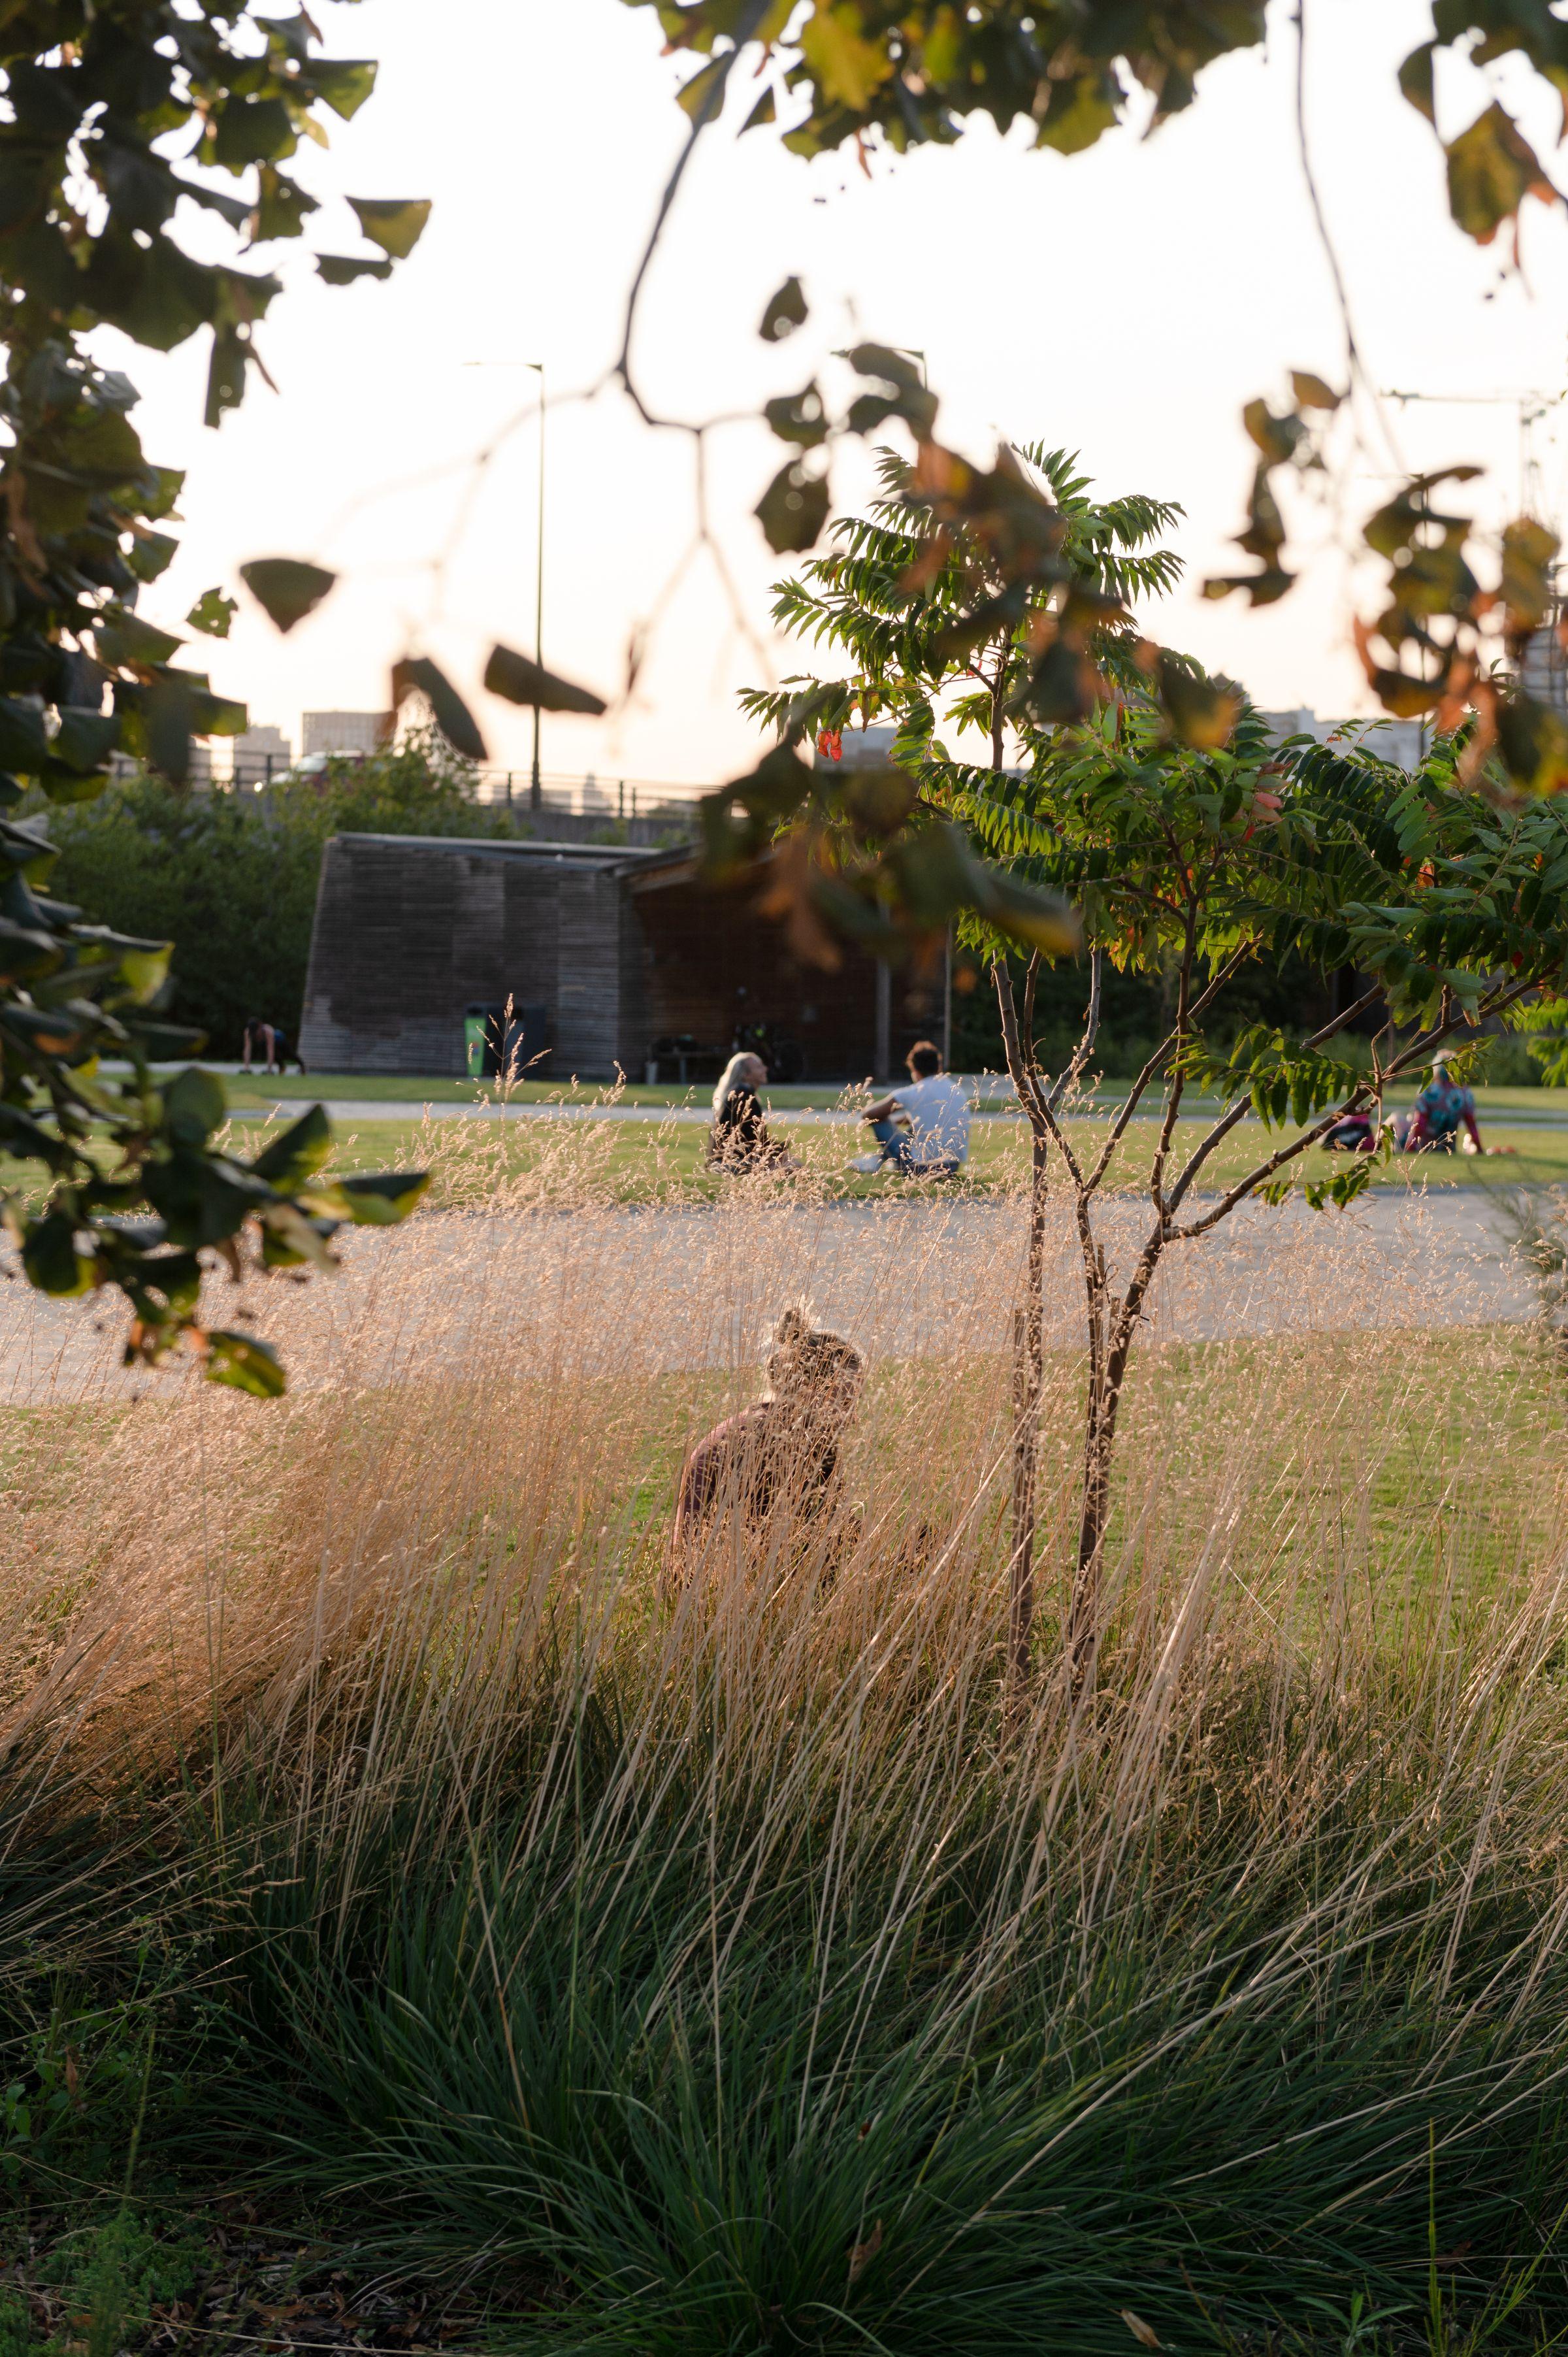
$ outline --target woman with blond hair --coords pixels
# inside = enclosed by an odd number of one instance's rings
[[[682,1471],[671,1538],[674,1566],[723,1511],[736,1512],[754,1529],[765,1524],[778,1508],[787,1508],[797,1523],[817,1522],[839,1509],[839,1446],[859,1399],[865,1373],[864,1356],[845,1337],[813,1326],[803,1309],[789,1308],[777,1326],[766,1366],[768,1388],[763,1399],[719,1423],[692,1449]]]
[[[760,1057],[746,1050],[732,1056],[714,1089],[707,1159],[711,1167],[733,1172],[796,1168],[785,1146],[769,1139],[758,1092],[767,1079],[767,1069]]]

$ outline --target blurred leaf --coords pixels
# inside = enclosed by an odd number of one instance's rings
[[[1298,407],[1333,412],[1340,406],[1344,396],[1334,392],[1322,378],[1309,371],[1292,371],[1292,386]]]
[[[122,667],[149,670],[166,663],[183,642],[178,636],[158,629],[134,614],[124,610],[98,624],[93,647],[99,662],[113,669]]]
[[[1188,668],[1167,651],[1162,651],[1157,659],[1158,693],[1178,743],[1201,750],[1216,750],[1230,742],[1244,702],[1241,691],[1225,682],[1213,680]]]
[[[51,933],[11,922],[9,919],[0,916],[0,982],[14,984],[56,970],[65,954],[62,946]]]
[[[770,428],[779,438],[806,447],[819,447],[827,437],[827,419],[818,383],[814,380],[795,395],[775,397],[765,404],[764,414]]]
[[[260,1400],[282,1397],[286,1392],[286,1376],[274,1351],[260,1339],[233,1329],[207,1329],[202,1339],[205,1380],[236,1389]]]
[[[596,716],[604,714],[607,705],[596,694],[560,678],[524,655],[498,643],[492,651],[483,681],[487,691],[518,705],[538,705],[541,710]]]
[[[831,492],[826,476],[810,476],[799,460],[789,460],[775,476],[754,511],[769,545],[777,554],[802,554],[815,545],[827,522]]]
[[[1543,525],[1525,516],[1508,524],[1502,535],[1500,590],[1511,635],[1518,640],[1532,632],[1544,622],[1554,603],[1554,568],[1560,544],[1557,535]]]
[[[1246,430],[1269,466],[1284,463],[1293,457],[1305,437],[1306,430],[1299,416],[1292,413],[1276,414],[1261,397],[1246,404],[1242,414]]]
[[[233,619],[238,611],[237,602],[226,595],[220,587],[214,587],[203,593],[186,617],[188,626],[203,634],[223,640],[229,637]]]
[[[254,1173],[285,1194],[294,1191],[322,1167],[330,1153],[333,1134],[323,1104],[314,1104],[252,1160]]]
[[[287,633],[321,604],[338,578],[336,574],[304,561],[277,558],[254,561],[240,567],[240,576],[281,633]]]
[[[1504,221],[1516,216],[1525,197],[1531,194],[1552,204],[1560,198],[1535,154],[1503,107],[1496,100],[1462,133],[1446,145],[1450,208],[1454,221],[1480,244],[1489,243]]]
[[[309,70],[309,84],[342,120],[350,120],[373,91],[378,71],[374,60],[312,59]]]
[[[388,1226],[401,1223],[413,1211],[429,1188],[429,1173],[399,1173],[348,1178],[325,1185],[312,1180],[297,1190],[302,1200],[323,1211],[346,1217],[357,1224]]]
[[[733,60],[733,52],[725,51],[715,56],[682,86],[677,94],[677,102],[693,122],[716,116],[718,106],[714,95],[726,78]]]
[[[55,761],[85,773],[102,769],[120,741],[121,725],[118,715],[64,705],[59,711],[59,725],[48,748]]]
[[[76,1221],[66,1211],[54,1211],[30,1225],[24,1234],[20,1256],[24,1272],[32,1286],[54,1297],[78,1297],[91,1289],[94,1265],[76,1251]]]
[[[349,199],[364,236],[394,261],[404,259],[411,253],[424,230],[432,209],[431,200]]]
[[[394,264],[390,257],[353,258],[322,253],[317,256],[317,273],[325,282],[335,286],[347,285],[365,276],[383,280],[390,278]]]
[[[773,88],[769,85],[757,101],[741,127],[742,135],[754,129],[771,125],[777,119],[778,110]]]
[[[895,67],[885,44],[863,38],[861,10],[855,0],[815,0],[811,15],[796,35],[803,57],[825,96],[856,111],[865,106],[876,88],[892,75]]]
[[[465,701],[437,665],[427,658],[409,657],[394,665],[392,675],[392,710],[396,715],[414,692],[424,696],[442,734],[458,753],[469,760],[483,762],[488,756],[484,739]]]
[[[807,319],[808,308],[799,276],[790,276],[776,291],[766,307],[758,332],[762,339],[772,342],[782,341]]]
[[[1499,700],[1496,718],[1498,750],[1514,784],[1536,795],[1557,794],[1568,790],[1568,722],[1559,712],[1520,692]]]
[[[1435,126],[1435,111],[1433,62],[1435,42],[1428,41],[1406,55],[1398,70],[1399,85],[1407,101]]]
[[[199,1146],[226,1121],[228,1111],[226,1094],[220,1076],[204,1068],[191,1065],[168,1082],[163,1090],[164,1124],[171,1135],[183,1145]]]

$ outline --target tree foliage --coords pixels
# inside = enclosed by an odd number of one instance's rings
[[[1153,129],[1193,102],[1200,72],[1218,59],[1264,41],[1266,0],[986,0],[979,6],[922,0],[770,0],[748,37],[763,48],[769,112],[757,100],[749,122],[779,123],[783,145],[805,157],[869,137],[900,153],[920,145],[954,143],[969,118],[983,113],[1003,132],[1022,122],[1032,126],[1036,145],[1072,155],[1089,147],[1137,110]],[[1399,89],[1435,129],[1434,59],[1444,50],[1483,66],[1517,57],[1541,78],[1568,111],[1568,23],[1544,0],[1433,0],[1429,33],[1400,65]],[[1514,117],[1495,99],[1444,146],[1451,216],[1472,237],[1489,242],[1531,193],[1552,201],[1557,192]],[[626,0],[630,6],[653,6],[671,49],[722,59],[743,27],[743,0]]]
[[[1075,1051],[1053,1071],[1044,1061],[1035,1019],[1040,950],[1015,992],[1007,959],[1015,928],[977,905],[961,919],[961,937],[991,963],[1010,1070],[1035,1142],[1028,1278],[1020,1316],[1012,1661],[1019,1681],[1027,1671],[1034,1589],[1034,1429],[1043,1389],[1041,1294],[1048,1173],[1064,1174],[1082,1248],[1089,1352],[1081,1526],[1072,1579],[1067,1652],[1076,1684],[1092,1669],[1115,1431],[1129,1354],[1162,1256],[1203,1236],[1250,1197],[1281,1194],[1302,1155],[1349,1113],[1380,1107],[1382,1092],[1438,1046],[1558,987],[1568,953],[1568,806],[1561,797],[1500,798],[1461,739],[1444,737],[1413,777],[1359,746],[1275,745],[1240,692],[1141,636],[1128,601],[1171,586],[1173,561],[1155,543],[1175,511],[1147,499],[1097,501],[1066,454],[1034,446],[1016,463],[1052,500],[1073,587],[1001,586],[977,614],[971,584],[989,551],[961,552],[921,472],[888,453],[873,513],[835,525],[832,550],[778,590],[779,621],[848,662],[844,673],[747,696],[753,716],[790,736],[815,725],[828,762],[854,719],[894,724],[891,772],[852,772],[818,821],[820,894],[879,823],[914,844],[938,833],[975,845],[1012,889],[1074,909],[1088,954],[1088,1015]],[[1170,1017],[1093,1151],[1071,1142],[1061,1109],[1093,1068],[1105,969],[1175,981]],[[1236,1025],[1230,1000],[1238,985],[1290,961],[1320,976],[1355,969],[1362,993],[1303,1041],[1269,1024]],[[1143,1182],[1151,1222],[1129,1278],[1113,1283],[1096,1224],[1096,1205],[1111,1174],[1124,1181],[1136,1115],[1153,1101]],[[1251,1114],[1276,1132],[1240,1178],[1208,1199],[1200,1192],[1218,1149]],[[1350,1022],[1375,1010],[1387,1028],[1369,1072],[1333,1050]],[[1305,1191],[1317,1203],[1348,1203],[1371,1177],[1365,1157]],[[1219,1102],[1195,1143],[1177,1150],[1177,1120],[1191,1098]]]
[[[171,563],[181,477],[147,457],[132,421],[135,387],[95,359],[92,334],[104,326],[160,352],[209,333],[206,419],[214,425],[242,399],[251,369],[263,367],[254,332],[280,289],[252,253],[300,236],[317,204],[285,168],[305,137],[327,142],[323,113],[349,119],[371,91],[376,69],[365,60],[325,59],[306,12],[264,16],[245,0],[22,0],[0,13],[9,120],[0,125],[0,298],[6,358],[0,408],[0,1147],[47,1174],[43,1202],[18,1187],[5,1197],[5,1216],[30,1281],[57,1295],[118,1286],[134,1310],[128,1354],[154,1361],[188,1334],[215,1378],[264,1393],[283,1377],[261,1342],[206,1329],[199,1313],[204,1254],[269,1266],[326,1263],[337,1219],[399,1215],[420,1191],[416,1178],[325,1189],[316,1180],[329,1143],[324,1121],[308,1123],[249,1164],[214,1151],[222,1089],[193,1067],[166,1087],[154,1082],[151,1060],[200,1046],[153,1014],[166,975],[166,946],[138,926],[116,933],[48,890],[57,854],[43,816],[20,812],[30,790],[68,807],[102,793],[114,750],[138,755],[177,784],[188,774],[190,737],[242,729],[246,715],[177,659],[182,640],[138,613],[140,591]],[[328,279],[382,269],[417,236],[424,208],[365,200],[357,210],[374,257],[317,257]],[[220,608],[204,603],[190,617],[194,629],[227,628]]]
[[[238,1056],[246,1017],[257,1016],[298,1035],[322,853],[330,835],[344,833],[490,835],[510,831],[505,811],[475,802],[472,775],[433,734],[363,762],[334,763],[323,779],[284,779],[264,791],[190,794],[149,771],[115,782],[94,802],[59,812],[52,825],[61,854],[52,879],[56,889],[117,927],[139,926],[172,943],[166,1012],[173,1021],[204,1028],[216,1054]]]

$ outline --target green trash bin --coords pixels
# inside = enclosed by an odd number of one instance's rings
[[[467,1009],[465,1017],[466,1066],[467,1076],[472,1080],[480,1080],[486,1077],[487,1032],[489,1021],[489,1009],[484,1006]]]

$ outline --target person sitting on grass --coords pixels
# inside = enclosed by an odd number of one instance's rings
[[[813,1326],[803,1309],[790,1308],[778,1322],[766,1364],[768,1388],[762,1400],[723,1420],[701,1439],[687,1458],[681,1480],[671,1544],[671,1566],[677,1578],[686,1576],[691,1550],[724,1511],[737,1512],[753,1530],[765,1524],[779,1507],[789,1511],[796,1524],[819,1523],[840,1508],[839,1448],[860,1395],[865,1372],[864,1355],[843,1337]]]
[[[742,1051],[732,1057],[714,1089],[707,1158],[710,1167],[728,1172],[792,1169],[797,1167],[783,1144],[769,1139],[758,1092],[767,1080],[767,1070],[759,1055]]]
[[[851,1168],[868,1174],[886,1167],[926,1177],[951,1177],[965,1165],[969,1155],[970,1107],[961,1085],[943,1070],[941,1054],[931,1041],[920,1040],[910,1049],[907,1060],[911,1082],[868,1107],[862,1116],[878,1141],[878,1153],[856,1157]]]
[[[1461,1123],[1468,1134],[1472,1152],[1484,1153],[1472,1091],[1449,1074],[1455,1051],[1442,1048],[1433,1058],[1432,1077],[1416,1099],[1414,1110],[1398,1143],[1404,1153],[1434,1151],[1454,1153]]]

